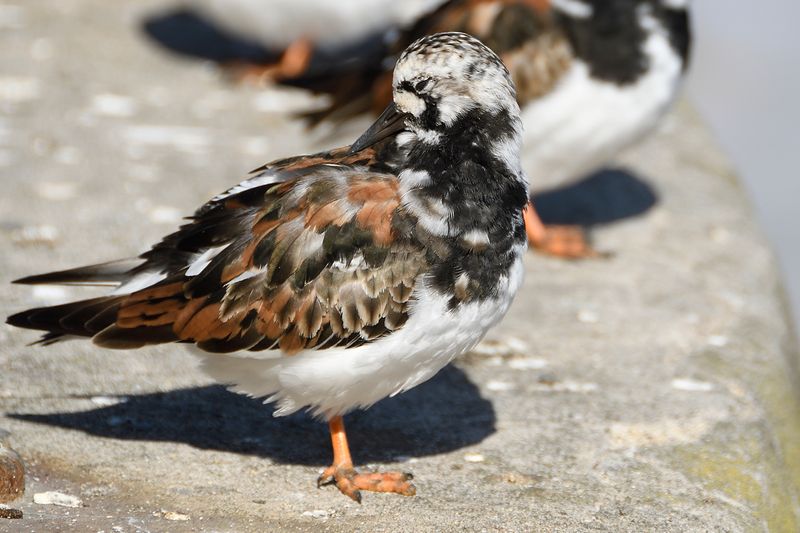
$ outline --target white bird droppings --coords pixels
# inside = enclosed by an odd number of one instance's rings
[[[55,491],[47,491],[49,492],[36,493],[33,498],[34,503],[42,505],[52,505],[64,507],[78,508],[83,506],[83,501],[74,496]]]
[[[725,347],[729,343],[729,339],[723,335],[711,335],[707,341],[708,345],[715,347]]]
[[[514,390],[515,387],[513,383],[506,382],[493,380],[487,383],[486,387],[489,391],[496,392],[505,392],[509,391]]]
[[[536,370],[544,368],[548,364],[546,360],[537,358],[513,358],[508,361],[508,366],[513,369],[518,370]]]
[[[181,211],[174,207],[160,205],[162,206],[155,206],[150,210],[148,215],[150,220],[155,223],[173,224],[180,221],[182,217]]]
[[[131,98],[126,96],[109,93],[102,93],[94,96],[91,103],[91,110],[97,114],[112,117],[126,118],[133,116],[136,112],[138,107],[135,101]]]
[[[96,405],[105,407],[106,406],[111,406],[126,402],[127,398],[123,397],[103,396],[94,396],[89,400]]]
[[[714,384],[707,382],[694,380],[686,378],[677,378],[672,380],[671,385],[673,389],[694,392],[708,392],[714,390]]]
[[[479,453],[469,453],[464,455],[464,461],[471,463],[482,463],[486,460],[485,456]]]
[[[162,517],[167,520],[174,521],[186,521],[190,520],[190,516],[185,514],[180,513],[171,511],[166,511],[162,509],[160,512]]]

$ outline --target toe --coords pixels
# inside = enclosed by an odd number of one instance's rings
[[[395,493],[406,496],[412,496],[416,494],[416,488],[410,481],[414,476],[409,473],[397,472],[360,474],[350,468],[342,468],[328,467],[319,477],[317,481],[318,487],[335,483],[336,487],[345,495],[361,504],[361,491],[365,490],[374,492]]]
[[[349,497],[355,501],[360,504],[362,500],[361,493],[356,483],[349,477],[342,476],[337,478],[336,483],[337,488],[345,495]]]
[[[335,468],[331,466],[327,468],[321,473],[317,479],[317,486],[318,488],[332,484],[335,482]]]
[[[358,489],[379,492],[397,493],[406,496],[412,496],[416,494],[416,487],[409,481],[414,477],[408,473],[392,472],[387,473],[381,473],[359,474],[353,477],[353,483]]]

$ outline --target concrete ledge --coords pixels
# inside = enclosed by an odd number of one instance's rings
[[[593,223],[597,247],[615,254],[607,260],[571,264],[530,255],[526,284],[507,320],[475,351],[430,382],[350,419],[351,438],[357,462],[414,470],[419,495],[413,499],[367,494],[362,507],[312,483],[329,456],[325,427],[301,416],[275,421],[259,403],[225,392],[195,370],[193,358],[174,346],[121,354],[73,342],[47,349],[26,347],[32,334],[0,327],[0,423],[29,469],[28,491],[19,504],[24,529],[219,531],[439,531],[443,530],[792,531],[800,530],[800,362],[775,263],[737,180],[696,117],[684,105],[657,135],[619,163],[619,169],[541,196],[551,219]],[[22,28],[0,34],[4,58],[0,147],[4,193],[0,198],[0,313],[65,299],[76,293],[8,286],[8,281],[23,274],[134,254],[176,225],[177,219],[259,162],[344,141],[309,136],[274,110],[301,97],[227,88],[206,67],[163,56],[140,39],[134,23],[160,1],[117,3],[83,0],[56,9],[46,2],[22,3]],[[57,490],[82,499],[83,508],[34,505],[35,493]],[[39,42],[42,27],[49,27],[46,44]]]

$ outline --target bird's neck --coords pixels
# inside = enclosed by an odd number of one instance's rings
[[[427,281],[429,288],[449,297],[448,306],[454,309],[465,303],[503,297],[503,280],[509,280],[526,245],[526,239],[522,211],[527,201],[527,183],[519,167],[519,130],[516,118],[500,127],[490,127],[502,121],[484,121],[487,135],[475,135],[469,124],[461,124],[443,133],[436,144],[415,140],[406,144],[407,156],[398,175],[403,198],[401,214],[393,219],[393,229],[400,238],[408,238],[424,244],[430,269]]]
[[[446,129],[438,131],[436,136],[421,136],[411,140],[403,147],[406,153],[399,176],[404,201],[409,212],[418,218],[421,229],[435,236],[457,238],[469,234],[485,233],[490,240],[509,234],[516,226],[518,218],[527,200],[527,183],[520,167],[519,156],[521,141],[519,117],[514,113],[504,111],[497,113],[470,113]]]

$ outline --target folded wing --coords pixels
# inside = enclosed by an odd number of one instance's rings
[[[43,343],[70,336],[92,337],[97,344],[111,348],[131,348],[166,342],[190,342],[209,352],[279,349],[290,355],[302,350],[357,345],[369,342],[403,326],[416,279],[428,268],[420,246],[397,236],[392,224],[400,204],[397,177],[324,156],[284,161],[261,168],[248,179],[200,208],[188,223],[143,254],[138,264],[123,273],[116,262],[105,268],[94,266],[19,280],[24,283],[92,281],[92,274],[99,271],[104,282],[119,285],[111,296],[26,311],[8,318],[12,325],[47,331]]]

